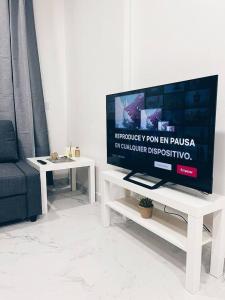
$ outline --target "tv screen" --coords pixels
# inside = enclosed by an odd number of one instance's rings
[[[179,184],[212,194],[213,174],[213,163],[216,105],[217,87],[218,75],[168,84],[109,95],[106,96],[107,120],[107,163],[133,171],[140,173],[145,173],[151,176]]]

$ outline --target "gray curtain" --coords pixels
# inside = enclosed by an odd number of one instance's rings
[[[7,119],[12,120],[17,132],[19,156],[22,158],[37,156],[44,156],[49,154],[49,144],[46,117],[41,79],[37,45],[33,9],[33,4],[32,0],[0,0],[0,119]]]

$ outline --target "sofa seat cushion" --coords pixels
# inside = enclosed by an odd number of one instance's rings
[[[9,163],[1,163],[0,166],[0,198],[17,195],[21,195],[26,193],[26,179],[24,173],[15,165],[17,164]]]

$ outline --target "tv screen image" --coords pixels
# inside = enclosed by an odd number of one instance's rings
[[[145,173],[154,177],[176,183],[202,191],[211,193],[213,184],[213,164],[216,106],[217,87],[218,75],[206,77],[152,87],[120,93],[108,95],[106,96],[107,120],[107,163],[139,173]]]
[[[141,121],[140,114],[141,112],[144,108],[144,95],[145,94],[142,93],[138,94],[134,94],[115,97],[115,127],[117,128],[130,129],[139,129],[140,127],[140,119]]]

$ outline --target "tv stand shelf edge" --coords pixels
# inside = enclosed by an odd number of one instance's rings
[[[163,186],[156,190],[152,190],[130,182],[123,180],[125,174],[119,171],[109,170],[101,173],[101,178],[102,220],[105,227],[110,226],[110,209],[115,210],[125,217],[135,222],[186,252],[186,278],[185,287],[189,292],[194,293],[198,291],[200,286],[201,258],[203,245],[212,242],[211,251],[211,259],[210,274],[218,278],[223,275],[223,271],[225,247],[225,197],[220,195],[212,194],[207,196],[203,195],[193,195]],[[188,225],[179,219],[164,213],[155,208],[152,219],[143,219],[137,210],[137,200],[131,196],[131,192],[150,198],[154,201],[180,211],[188,215]],[[203,230],[203,216],[213,213],[213,228],[211,234]],[[125,190],[125,197],[114,197],[111,189],[112,185],[117,186]]]

